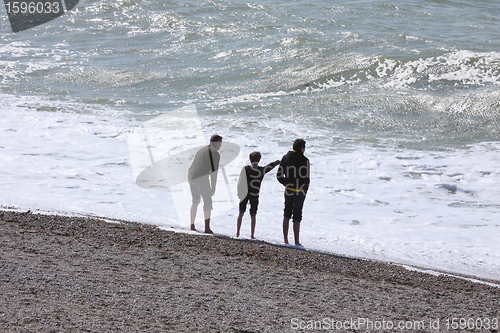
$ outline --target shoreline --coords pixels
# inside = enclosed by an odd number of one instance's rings
[[[500,320],[498,309],[499,287],[493,286],[446,274],[434,275],[406,268],[401,265],[365,259],[344,257],[252,240],[203,235],[165,230],[152,225],[123,221],[106,222],[98,218],[62,216],[0,210],[1,245],[0,258],[0,329],[6,332],[142,331],[212,332],[289,332],[302,327],[293,325],[335,318],[340,321],[364,317],[377,322],[382,320],[423,322],[430,324],[415,331],[433,331],[430,321],[439,319],[442,326],[453,318]],[[482,328],[481,332],[498,332],[498,327]],[[464,330],[477,332],[478,328]]]
[[[23,210],[17,207],[12,207],[0,206],[0,212],[4,211],[7,212],[39,214],[50,216],[61,216],[71,218],[84,218],[95,219],[109,223],[130,223],[143,224],[155,227],[162,231],[201,236],[215,237],[232,241],[242,241],[255,242],[265,244],[272,246],[289,248],[301,251],[309,251],[315,253],[323,254],[346,259],[353,259],[370,261],[384,263],[401,267],[411,271],[416,271],[432,275],[443,275],[466,280],[476,283],[482,283],[494,287],[500,288],[500,275],[498,280],[490,278],[459,272],[449,271],[439,268],[422,266],[418,264],[409,263],[405,263],[394,261],[343,254],[303,247],[298,247],[292,244],[287,245],[283,243],[274,243],[264,240],[259,239],[241,238],[232,237],[227,235],[215,233],[213,235],[207,234],[201,231],[192,231],[188,228],[164,228],[151,224],[140,222],[129,221],[116,218],[112,218],[89,214],[81,213],[53,212],[38,210],[34,212],[29,209]]]
[[[493,287],[500,288],[500,280],[495,280],[463,273],[459,273],[442,270],[435,268],[430,268],[414,264],[402,263],[385,260],[353,256],[308,248],[304,247],[300,247],[292,245],[280,244],[268,242],[264,240],[243,238],[239,239],[224,235],[214,234],[216,235],[206,235],[234,241],[246,241],[267,244],[265,245],[294,249],[298,251],[306,251],[331,256],[342,259],[379,262],[404,268],[410,271],[414,271],[436,276],[442,275],[465,280],[475,283],[484,284]],[[187,229],[185,230],[173,229],[165,231],[171,231],[177,233],[182,233],[193,234]],[[203,233],[199,233],[199,235],[204,235]]]

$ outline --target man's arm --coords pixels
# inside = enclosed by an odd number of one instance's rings
[[[286,184],[286,176],[284,173],[286,161],[286,156],[284,156],[279,164],[279,166],[276,175],[277,179],[281,184],[285,186]]]
[[[309,159],[306,158],[306,161],[307,175],[305,179],[304,188],[304,193],[306,193],[306,195],[310,185],[310,164]]]
[[[219,167],[220,159],[220,154],[217,152],[212,152],[212,155],[214,167],[215,170],[214,171],[209,173],[211,181],[212,195],[215,193],[217,180],[217,176]]]

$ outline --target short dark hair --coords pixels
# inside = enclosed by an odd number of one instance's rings
[[[210,142],[218,142],[222,141],[222,137],[220,135],[216,134],[215,134],[210,138]]]
[[[255,162],[259,162],[261,159],[261,153],[257,151],[255,151],[249,154],[249,158],[252,163]]]
[[[305,140],[298,138],[300,139],[296,139],[293,143],[293,150],[297,151],[301,151],[302,148],[305,148],[306,142]]]

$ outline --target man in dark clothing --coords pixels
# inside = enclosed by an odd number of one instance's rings
[[[289,245],[288,238],[289,220],[293,217],[293,228],[295,243],[297,245],[301,245],[299,241],[300,225],[302,218],[302,212],[303,206],[310,183],[310,164],[308,159],[304,155],[306,142],[302,139],[296,139],[293,144],[293,150],[284,155],[280,163],[277,173],[277,178],[279,182],[285,186],[285,203],[283,223],[283,227],[284,243]]]
[[[205,221],[205,233],[213,233],[210,227],[211,210],[213,209],[212,202],[212,197],[215,193],[217,179],[217,175],[220,159],[220,155],[218,152],[222,144],[222,137],[218,135],[213,135],[210,140],[210,144],[209,145],[198,150],[188,171],[188,180],[192,196],[192,203],[190,215],[191,225],[191,230],[196,230],[195,225],[195,220],[198,206],[201,201],[201,197],[203,198],[204,204],[203,208]]]
[[[264,175],[273,169],[281,161],[277,160],[263,167],[258,165],[261,158],[261,153],[254,151],[249,156],[251,164],[242,168],[238,182],[238,196],[240,200],[239,209],[239,214],[237,220],[237,230],[236,237],[239,237],[243,216],[246,210],[247,203],[250,202],[251,230],[251,238],[254,239],[254,235],[256,223],[256,217],[259,200],[259,196],[261,185]]]

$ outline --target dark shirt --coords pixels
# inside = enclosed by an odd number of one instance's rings
[[[303,153],[292,150],[285,155],[283,157],[281,161],[276,175],[279,182],[285,186],[286,188],[296,192],[302,192],[307,193],[310,183],[310,166],[309,159],[305,157]]]
[[[263,167],[256,165],[248,165],[242,168],[238,182],[238,196],[242,201],[247,195],[253,198],[258,198],[259,196],[261,185],[264,175],[271,171],[274,167],[278,165],[280,161],[276,160]]]
[[[195,179],[211,176],[211,188],[214,189],[217,181],[217,171],[219,167],[220,155],[216,148],[210,145],[198,150],[190,167],[188,171],[188,181],[197,180]],[[212,160],[211,162],[209,151],[210,150],[212,156]]]

